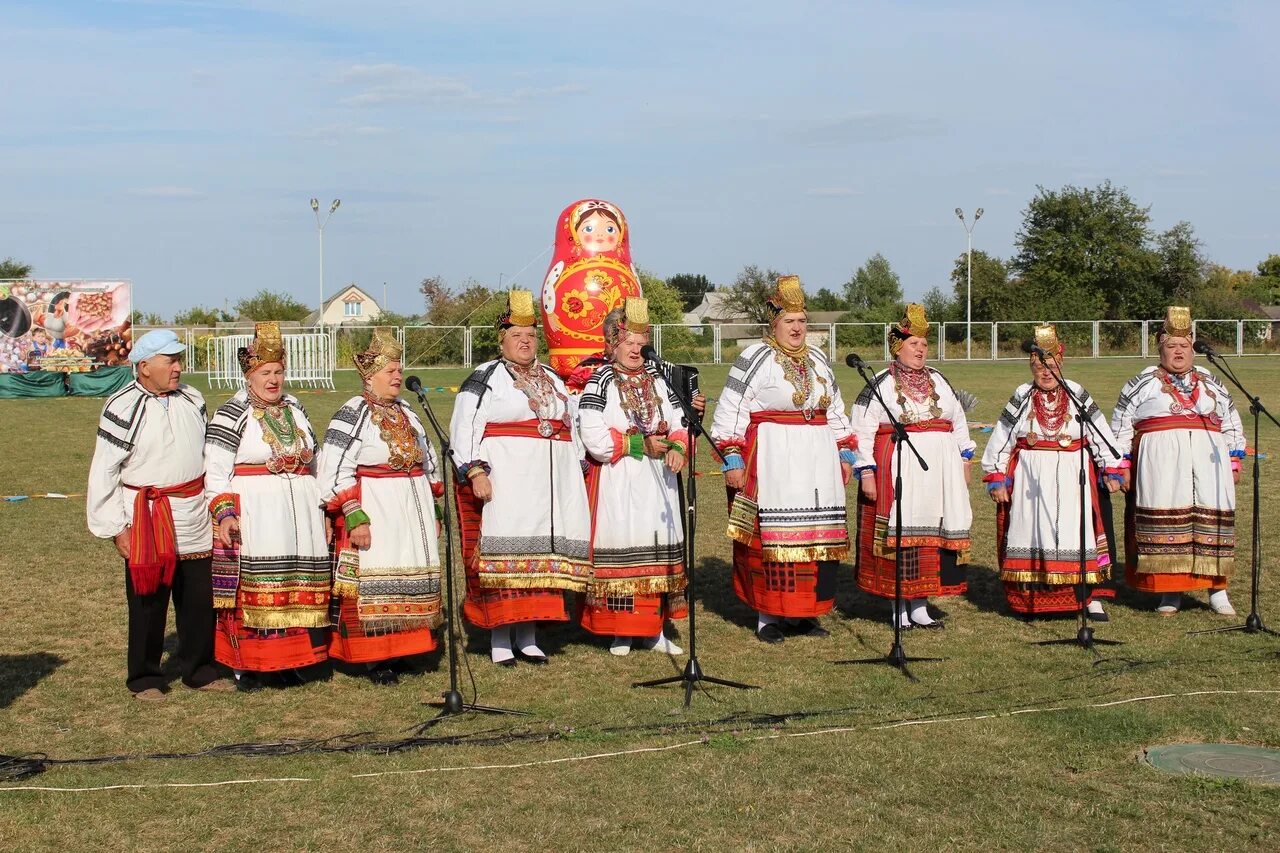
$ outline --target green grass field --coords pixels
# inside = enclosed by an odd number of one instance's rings
[[[992,505],[974,477],[975,545],[968,597],[938,602],[949,620],[946,631],[906,634],[907,653],[946,658],[915,666],[916,684],[890,668],[833,666],[831,661],[883,654],[891,641],[887,606],[860,594],[846,572],[825,640],[802,638],[769,647],[753,639],[754,617],[731,593],[722,481],[704,477],[698,540],[699,653],[707,673],[762,685],[764,690],[700,692],[687,712],[677,689],[631,690],[631,681],[674,674],[683,662],[644,652],[614,659],[606,643],[566,625],[544,630],[552,666],[499,670],[488,662],[486,637],[468,635],[467,654],[481,702],[529,710],[530,718],[470,717],[449,721],[429,734],[470,736],[406,751],[154,760],[59,766],[20,784],[63,788],[275,780],[253,784],[70,792],[0,792],[0,848],[441,849],[774,849],[899,848],[1274,850],[1280,829],[1280,787],[1161,775],[1139,761],[1146,745],[1206,740],[1280,747],[1280,639],[1237,633],[1190,639],[1185,631],[1231,624],[1208,609],[1202,596],[1173,620],[1153,613],[1153,599],[1122,590],[1099,634],[1126,643],[1095,656],[1076,647],[1036,647],[1033,642],[1074,634],[1071,619],[1024,622],[1008,614],[995,572]],[[0,753],[69,757],[199,751],[222,744],[367,733],[365,741],[396,741],[431,714],[448,675],[438,654],[392,689],[340,674],[298,689],[207,695],[177,687],[160,705],[136,703],[123,688],[125,613],[120,564],[110,545],[85,530],[83,498],[0,503]],[[82,493],[101,400],[0,402],[0,494]],[[972,421],[990,423],[1027,370],[1022,363],[946,364],[948,377],[981,399]],[[1142,362],[1124,359],[1066,365],[1106,409]],[[1247,466],[1239,490],[1236,608],[1247,611],[1251,481]],[[1280,534],[1264,528],[1264,614],[1280,628]],[[1272,519],[1280,488],[1280,430],[1263,431],[1264,519]],[[1279,399],[1280,358],[1242,361],[1241,375],[1266,398]],[[301,394],[313,421],[322,426],[356,385],[346,373],[342,392]],[[464,371],[429,371],[425,386],[457,385]],[[706,368],[703,388],[714,398],[727,369]],[[442,419],[451,413],[450,393],[429,395]],[[856,395],[857,376],[840,368],[847,400]],[[210,392],[211,409],[228,395]]]

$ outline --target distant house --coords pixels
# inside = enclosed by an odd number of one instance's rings
[[[323,326],[336,326],[346,324],[362,324],[376,320],[383,314],[382,309],[374,298],[354,284],[349,284],[334,296],[324,302],[322,317],[318,316],[316,311],[312,311],[302,322],[305,327],[318,326],[322,318]]]

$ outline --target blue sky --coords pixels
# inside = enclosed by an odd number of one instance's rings
[[[81,2],[0,2],[6,130],[0,138],[0,252],[34,264],[39,277],[125,277],[134,280],[136,309],[168,315],[191,304],[222,304],[269,286],[314,305],[318,288],[316,230],[308,199],[343,199],[325,232],[327,295],[353,280],[380,298],[385,281],[395,311],[418,310],[417,281],[428,275],[511,282],[539,285],[558,212],[573,199],[595,195],[618,203],[630,219],[636,261],[662,275],[693,271],[725,284],[748,262],[797,272],[811,289],[840,286],[869,255],[881,251],[901,275],[908,297],[943,284],[966,239],[953,208],[987,210],[974,232],[974,246],[1007,257],[1034,188],[1115,181],[1151,210],[1157,228],[1191,220],[1213,261],[1244,269],[1280,249],[1279,75],[1271,39],[1280,28],[1280,3],[736,2],[609,4],[493,0],[483,5],[412,0],[88,0]]]

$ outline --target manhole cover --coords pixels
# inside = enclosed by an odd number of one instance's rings
[[[1231,744],[1179,744],[1146,748],[1145,753],[1146,761],[1155,768],[1166,772],[1210,777],[1242,779],[1280,785],[1280,750]]]

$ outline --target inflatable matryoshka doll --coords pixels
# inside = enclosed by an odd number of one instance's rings
[[[603,320],[610,311],[623,305],[628,296],[641,296],[639,281],[630,257],[629,232],[623,214],[614,204],[598,199],[586,199],[572,203],[562,212],[557,223],[554,254],[542,288],[542,310],[551,366],[567,383],[582,359],[602,353],[603,348]]]

